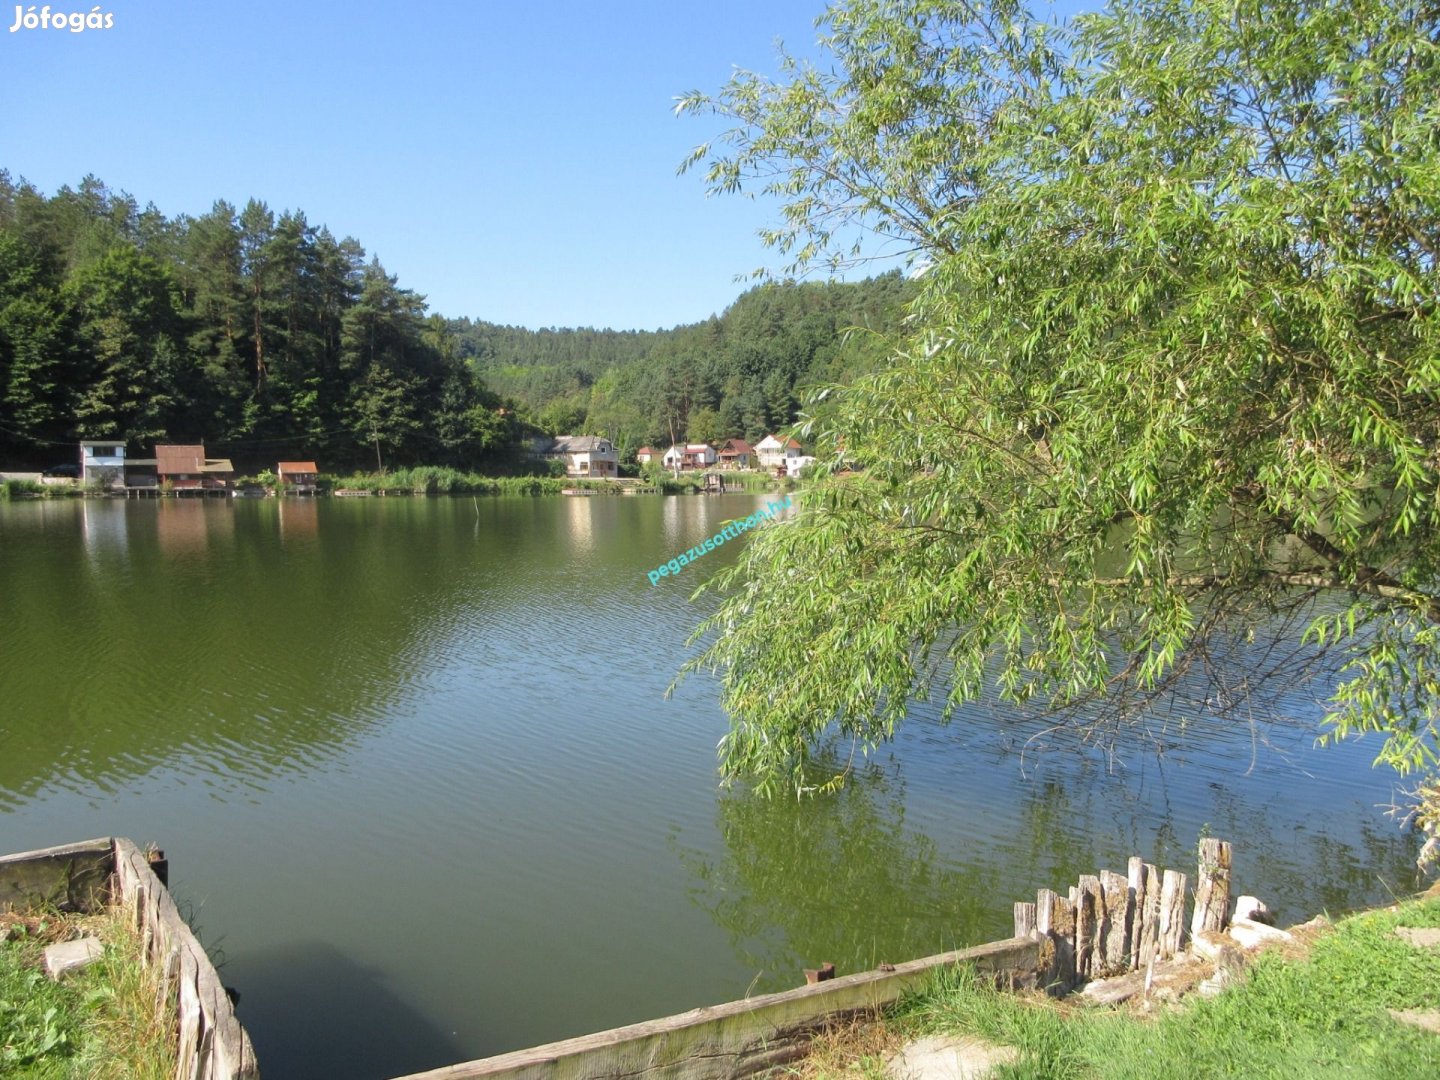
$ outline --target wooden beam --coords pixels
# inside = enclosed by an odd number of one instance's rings
[[[1133,918],[1133,898],[1126,877],[1105,869],[1100,876],[1105,908],[1105,919],[1102,928],[1103,941],[1101,951],[1100,973],[1107,976],[1121,974],[1129,970],[1131,929]]]
[[[1184,915],[1187,878],[1184,874],[1168,869],[1164,871],[1159,912],[1159,937],[1157,956],[1161,959],[1169,959],[1179,952],[1184,935]]]
[[[1032,932],[1036,930],[1036,907],[1035,903],[1017,902],[1013,905],[1014,919],[1014,938],[1026,937]]]
[[[1223,931],[1228,923],[1231,885],[1231,844],[1218,839],[1207,838],[1200,841],[1198,873],[1195,894],[1195,906],[1191,926],[1192,938],[1205,931]]]
[[[103,909],[107,898],[107,884],[113,863],[111,838],[98,839],[18,853],[0,857],[0,912],[30,907],[51,905],[62,911],[91,912]]]
[[[899,999],[902,994],[927,984],[934,972],[965,963],[1003,983],[1032,984],[1041,949],[1038,937],[1008,940],[894,965],[894,970],[863,972],[784,992],[737,1001],[488,1058],[401,1077],[395,1080],[582,1080],[599,1077],[624,1077],[628,1080],[712,1080],[755,1076],[803,1055],[813,1032],[831,1020],[875,1011]]]

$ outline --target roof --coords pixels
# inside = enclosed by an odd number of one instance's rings
[[[298,461],[294,462],[278,462],[278,472],[283,473],[318,473],[318,468],[315,462],[311,461]]]
[[[125,440],[118,438],[91,440],[81,440],[79,444],[81,447],[94,446],[108,446],[119,445],[123,447]]]
[[[687,443],[684,448],[685,452],[691,453],[707,451],[713,449],[707,444],[703,443],[689,444]]]
[[[234,470],[232,463],[229,459],[205,459],[201,465],[199,471],[203,473],[212,473],[233,472]]]
[[[609,448],[609,441],[599,436],[559,436],[553,441],[550,453],[570,453],[604,451]]]
[[[157,471],[162,474],[177,474],[200,473],[204,459],[204,445],[187,445],[177,444],[173,445],[157,444],[155,448]]]
[[[736,456],[744,454],[750,454],[754,452],[753,448],[742,439],[738,439],[732,438],[727,441],[720,452],[720,456]]]
[[[656,451],[652,448],[648,446],[643,446],[637,450],[637,456],[643,454],[654,454]]]

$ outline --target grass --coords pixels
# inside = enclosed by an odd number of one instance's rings
[[[49,498],[62,498],[80,495],[84,493],[79,485],[70,483],[44,484],[27,480],[7,479],[0,483],[0,501],[7,501],[16,497],[35,496]]]
[[[550,476],[489,477],[444,467],[422,466],[413,468],[392,470],[384,474],[362,473],[344,477],[323,477],[322,484],[331,491],[336,489],[402,491],[418,494],[446,494],[527,495],[558,494],[568,488],[589,488],[618,493],[619,486],[612,483]]]
[[[325,477],[324,482],[329,489],[404,491],[418,494],[557,495],[565,489],[586,488],[618,495],[622,486],[609,481],[547,476],[489,477],[445,467],[420,466],[415,468],[393,470],[384,474],[360,473],[345,477]],[[700,473],[684,473],[678,478],[666,473],[652,471],[639,479],[666,494],[688,493],[698,491],[702,482]],[[793,487],[794,481],[779,480],[760,474],[730,473],[725,474],[727,488],[737,486],[746,491],[768,491]]]
[[[1260,956],[1244,979],[1212,999],[1193,995],[1150,1016],[997,992],[965,968],[945,973],[926,991],[902,1002],[853,1050],[820,1041],[820,1058],[812,1057],[800,1071],[806,1076],[873,1076],[883,1058],[876,1047],[891,1048],[927,1034],[972,1035],[1020,1050],[1017,1063],[995,1069],[995,1080],[1188,1080],[1195,1077],[1243,1077],[1258,1080],[1352,1078],[1432,1080],[1440,1074],[1440,1036],[1393,1020],[1386,1009],[1440,1009],[1440,948],[1413,947],[1393,933],[1396,926],[1440,927],[1440,899],[1414,901],[1348,918],[1315,940],[1308,955],[1288,957],[1274,952]]]
[[[7,929],[14,940],[0,941],[0,1077],[33,1080],[165,1080],[175,1073],[174,1001],[161,1001],[160,970],[145,963],[142,945],[122,909],[97,915],[0,916],[0,939]],[[99,938],[105,946],[101,960],[55,984],[38,968],[44,945],[76,936],[82,931]]]

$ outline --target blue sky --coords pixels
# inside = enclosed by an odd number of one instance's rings
[[[49,193],[90,173],[170,215],[204,213],[221,197],[239,206],[252,196],[358,240],[441,314],[529,326],[606,326],[651,329],[700,320],[725,308],[744,287],[734,276],[781,262],[754,235],[775,217],[774,206],[737,197],[706,198],[699,174],[674,175],[688,150],[718,133],[719,120],[674,117],[673,97],[690,89],[718,90],[736,66],[774,73],[777,38],[791,51],[812,56],[820,0],[526,2],[371,2],[106,0],[100,10],[115,16],[110,30],[0,32],[0,78],[11,93],[0,117],[0,166]],[[16,23],[15,5],[0,6],[5,29]],[[93,5],[61,2],[54,10],[90,12]]]

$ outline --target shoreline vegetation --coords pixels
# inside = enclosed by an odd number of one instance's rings
[[[0,914],[0,1075],[27,1080],[165,1080],[175,1075],[177,1063],[173,999],[166,1008],[156,1008],[162,992],[161,967],[145,962],[144,946],[123,908],[92,915],[39,912]],[[104,948],[97,962],[56,982],[45,976],[40,964],[45,946],[82,936],[98,937]]]
[[[1440,891],[1433,889],[1419,897],[1345,917],[1304,945],[1272,947],[1261,953],[1239,980],[1213,997],[1191,994],[1168,1006],[1147,1002],[1117,1009],[995,989],[966,968],[940,974],[931,986],[900,1002],[877,1019],[818,1035],[807,1057],[790,1075],[806,1080],[843,1075],[858,1080],[886,1077],[885,1062],[907,1044],[931,1036],[977,1040],[1014,1054],[993,1073],[1008,1080],[1099,1080],[1124,1077],[1177,1078],[1199,1076],[1269,1078],[1351,1076],[1421,1079],[1440,1075],[1440,1038],[1418,1025],[1440,1013],[1440,947],[1410,940],[1399,928],[1440,928]]]
[[[568,490],[587,490],[618,495],[629,489],[661,494],[698,494],[703,482],[700,473],[682,473],[679,477],[655,471],[617,481],[546,475],[532,476],[491,476],[444,467],[420,466],[377,473],[357,473],[344,476],[322,475],[319,482],[320,495],[333,495],[337,490],[402,495],[559,495]],[[67,498],[108,494],[76,483],[43,484],[28,480],[11,479],[0,482],[0,502],[18,498]],[[722,474],[738,493],[760,493],[795,490],[799,482],[792,478],[777,478],[761,473],[732,472]],[[235,487],[260,486],[274,492],[274,480],[263,477],[243,477],[235,482]]]

